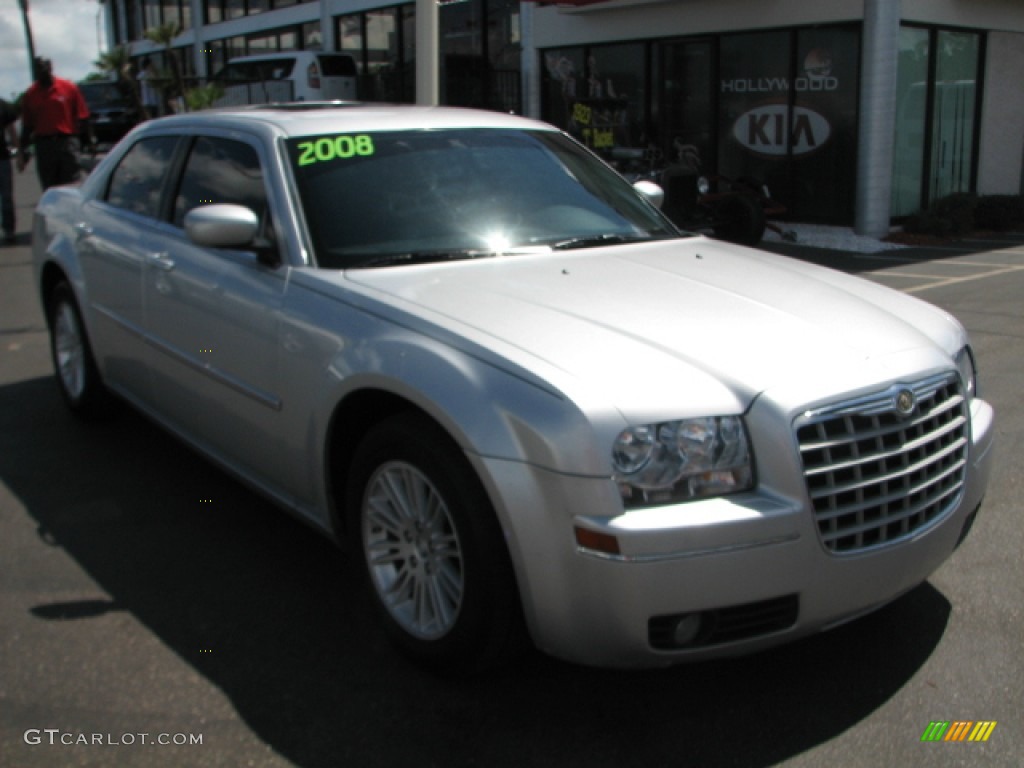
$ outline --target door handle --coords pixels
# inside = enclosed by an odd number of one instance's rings
[[[169,254],[166,252],[157,252],[148,254],[148,260],[152,265],[165,272],[173,270],[175,266],[174,260],[170,258]]]

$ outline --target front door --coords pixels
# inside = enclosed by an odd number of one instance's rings
[[[269,215],[259,156],[253,144],[220,137],[198,137],[189,152],[174,203],[172,224],[161,238],[154,239],[145,280],[145,298],[154,398],[158,413],[200,445],[249,476],[262,478],[279,490],[280,476],[281,392],[278,347],[279,310],[286,290],[285,268],[268,268],[250,251],[203,248],[190,241],[182,230],[186,212],[206,203],[233,203],[247,206],[263,218]]]

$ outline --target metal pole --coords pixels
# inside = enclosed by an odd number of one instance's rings
[[[34,62],[35,60],[35,51],[33,37],[28,12],[28,0],[19,0],[19,4],[21,11],[26,36],[29,64],[30,82],[35,80]]]

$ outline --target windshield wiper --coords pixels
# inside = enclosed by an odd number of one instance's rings
[[[496,255],[495,251],[485,250],[467,250],[448,250],[413,252],[377,255],[349,265],[348,268],[358,269],[421,264],[491,257]]]
[[[652,239],[649,235],[632,235],[605,233],[605,234],[581,236],[562,240],[551,244],[552,250],[565,250],[631,242],[644,241]]]

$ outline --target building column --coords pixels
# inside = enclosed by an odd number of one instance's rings
[[[439,77],[439,13],[437,0],[416,0],[415,8],[416,18],[416,53],[415,82],[416,103],[420,105],[438,105],[440,96]]]
[[[889,232],[893,160],[901,4],[900,0],[864,0],[864,19],[862,35],[862,74],[860,95],[855,230],[857,234],[880,238]]]
[[[521,57],[521,80],[523,115],[540,120],[541,114],[541,80],[540,57],[534,42],[534,14],[535,2],[520,2]]]
[[[192,25],[191,29],[194,33],[193,52],[193,70],[201,83],[205,82],[207,77],[213,74],[207,71],[206,38],[206,27],[203,14],[204,9],[202,0],[190,0]]]

